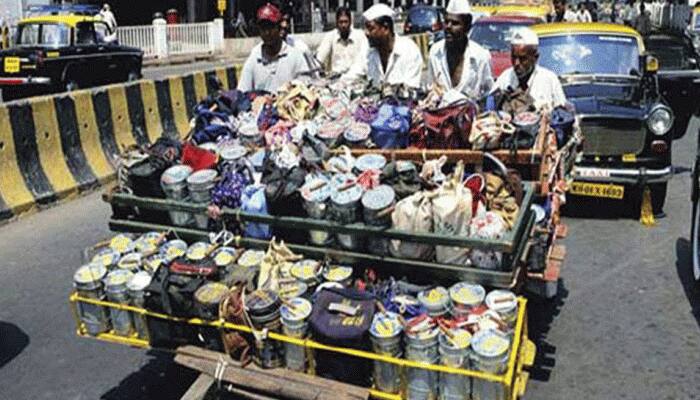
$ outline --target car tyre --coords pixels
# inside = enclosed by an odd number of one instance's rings
[[[71,92],[79,89],[79,85],[78,84],[75,80],[70,79],[65,82],[64,87],[67,92]]]
[[[135,71],[130,71],[127,75],[126,81],[129,82],[137,81],[141,79],[141,75],[139,72]]]
[[[691,255],[691,262],[693,271],[693,275],[696,285],[700,285],[700,201],[695,200],[693,203],[691,233],[690,237]]]

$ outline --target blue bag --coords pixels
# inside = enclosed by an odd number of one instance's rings
[[[386,102],[380,106],[377,116],[371,124],[371,137],[373,142],[380,148],[384,149],[407,148],[409,141],[409,133],[411,117],[409,107],[404,105],[393,104]]]
[[[573,113],[561,107],[557,107],[552,111],[550,124],[551,128],[555,130],[556,134],[558,148],[561,147],[567,143],[573,132],[573,128],[575,117]]]
[[[241,197],[241,211],[253,214],[269,215],[268,214],[265,192],[265,185],[249,185],[244,190]],[[244,231],[244,236],[259,239],[270,239],[272,236],[269,225],[256,223],[246,223]]]

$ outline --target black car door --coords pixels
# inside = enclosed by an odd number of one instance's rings
[[[92,22],[86,21],[77,24],[75,30],[75,59],[80,65],[76,67],[80,75],[76,78],[80,87],[89,87],[109,82],[105,70],[106,65],[99,50],[99,45],[96,33]]]
[[[675,117],[673,131],[674,139],[678,139],[684,135],[691,117],[700,111],[700,104],[697,100],[700,95],[700,69],[698,69],[698,57],[690,40],[682,36],[677,36],[666,34],[657,34],[644,38],[647,51],[659,60],[658,80],[660,93],[672,109]]]

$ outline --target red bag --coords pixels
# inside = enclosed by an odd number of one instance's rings
[[[215,169],[217,161],[217,155],[205,149],[200,148],[188,142],[186,142],[183,147],[182,158],[182,164],[190,166],[195,171],[206,169]]]
[[[429,149],[461,149],[469,147],[468,139],[471,129],[471,125],[477,114],[477,107],[473,102],[467,101],[459,102],[442,108],[423,111],[422,115],[423,119],[424,129],[423,138],[416,138],[418,146],[423,142]]]

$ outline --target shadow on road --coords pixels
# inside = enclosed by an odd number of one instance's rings
[[[692,268],[692,262],[691,245],[688,239],[684,238],[678,238],[676,245],[676,254],[677,258],[676,263],[677,274],[683,287],[684,292],[691,306],[692,312],[695,318],[699,328],[700,328],[700,285],[697,285],[694,279]]]
[[[529,337],[535,344],[537,348],[536,358],[534,364],[530,369],[530,378],[539,381],[546,382],[550,380],[551,373],[555,366],[556,362],[555,356],[557,348],[547,340],[547,335],[555,318],[559,315],[569,293],[564,284],[563,278],[559,280],[558,287],[558,294],[556,298],[549,300],[543,298],[533,297],[529,299],[528,306],[528,319]]]
[[[101,400],[121,400],[180,399],[199,375],[195,371],[175,363],[171,354],[152,350],[147,353],[150,357],[149,361],[137,371],[131,374],[121,381],[117,387],[111,389],[101,396]]]
[[[0,321],[0,369],[21,353],[28,345],[30,341],[28,335],[16,325],[6,322]]]
[[[639,216],[639,207],[634,205],[639,201],[639,197],[632,194],[627,198],[628,194],[625,192],[625,200],[602,199],[590,197],[567,195],[567,202],[562,210],[562,214],[568,217],[594,219],[637,219]]]

